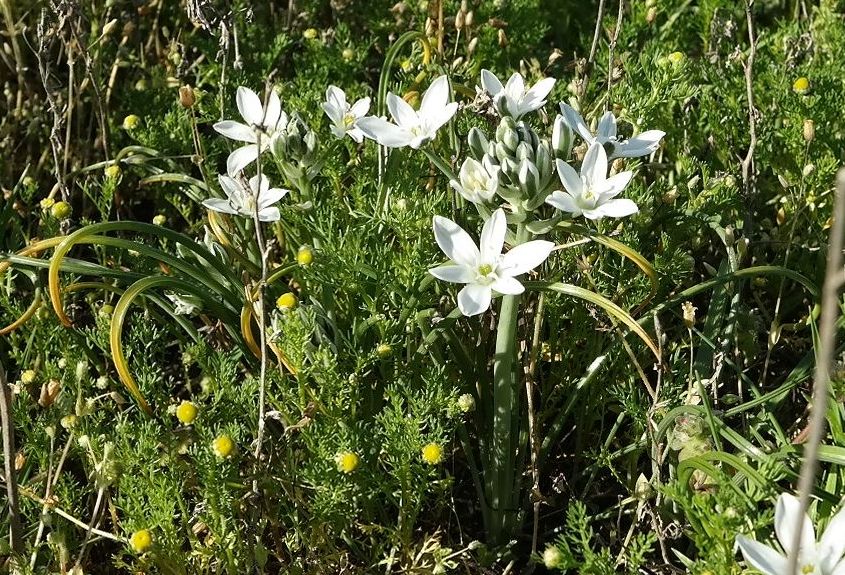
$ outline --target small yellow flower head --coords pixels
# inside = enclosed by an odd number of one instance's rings
[[[382,343],[377,346],[376,351],[377,356],[381,359],[385,359],[390,357],[392,353],[392,347],[388,344]]]
[[[564,556],[558,548],[551,546],[545,549],[543,553],[543,564],[548,569],[554,569],[562,566],[564,561]]]
[[[796,79],[793,84],[793,91],[799,95],[803,95],[807,94],[810,90],[810,83],[808,78],[802,76]]]
[[[235,444],[229,435],[224,434],[217,437],[212,443],[212,448],[216,456],[223,459],[228,458],[233,454],[235,448]]]
[[[672,65],[676,66],[680,64],[685,60],[685,56],[681,51],[676,51],[669,54],[667,58]]]
[[[431,465],[435,465],[441,462],[443,458],[443,447],[436,443],[429,443],[422,448],[422,458],[424,462]]]
[[[134,532],[131,536],[129,541],[132,548],[135,552],[140,554],[149,550],[152,545],[152,536],[149,530],[145,529],[142,529]]]
[[[62,418],[60,421],[61,426],[65,429],[72,429],[76,425],[77,421],[77,416],[72,414],[73,415],[68,415]]]
[[[29,188],[33,188],[35,187],[37,183],[35,179],[34,178],[30,176],[26,176],[25,178],[24,176],[22,183],[25,187]]]
[[[55,200],[53,198],[47,197],[43,198],[40,202],[40,207],[44,210],[50,210],[53,206],[55,204]]]
[[[474,410],[475,406],[475,400],[472,395],[467,393],[459,396],[457,401],[458,407],[462,412],[467,413]]]
[[[134,114],[130,114],[124,118],[122,125],[123,129],[129,131],[136,129],[140,124],[141,120],[140,117]]]
[[[72,211],[72,207],[68,203],[63,201],[59,201],[53,205],[50,209],[51,215],[57,219],[62,220],[67,219],[71,215]]]
[[[105,168],[104,172],[106,177],[110,179],[117,179],[121,174],[121,169],[117,164],[113,164]]]
[[[344,60],[349,61],[353,59],[355,55],[355,53],[351,48],[347,48],[342,51],[342,57]]]
[[[193,423],[196,418],[198,413],[198,409],[195,404],[189,401],[184,401],[184,399],[176,409],[176,417],[183,425],[189,425]]]
[[[31,369],[23,371],[20,377],[22,383],[27,385],[33,383],[36,378],[36,372]]]
[[[696,314],[697,308],[693,306],[691,302],[686,302],[682,305],[683,319],[684,323],[687,328],[691,328],[695,324],[696,318]]]
[[[166,216],[162,214],[159,214],[155,216],[154,217],[152,221],[153,225],[163,226],[166,222],[167,221]]]
[[[347,474],[352,473],[359,466],[360,460],[359,456],[352,452],[347,451],[338,453],[335,458],[338,470]]]
[[[413,62],[409,59],[405,59],[401,61],[401,67],[404,72],[408,72],[412,70],[413,66]]]
[[[277,299],[276,304],[278,309],[282,311],[288,311],[296,307],[297,303],[297,298],[292,292],[288,292],[283,294]]]
[[[99,309],[98,313],[101,317],[106,318],[110,318],[114,311],[113,305],[105,304]]]
[[[317,38],[319,33],[318,33],[317,29],[313,28],[307,28],[303,33],[303,37],[307,39],[308,40],[313,40]]]
[[[299,265],[303,266],[307,266],[311,264],[313,260],[313,252],[311,248],[307,246],[301,246],[298,251],[296,258]]]

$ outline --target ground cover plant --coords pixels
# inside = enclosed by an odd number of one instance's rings
[[[0,412],[3,434],[0,569],[15,573],[647,573],[844,575],[845,368],[838,343],[845,177],[835,177],[844,157],[845,2],[643,0],[638,2],[507,0],[246,3],[238,0],[114,0],[1,2],[3,111],[0,121]]]

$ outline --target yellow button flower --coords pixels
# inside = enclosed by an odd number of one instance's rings
[[[182,401],[176,410],[176,416],[179,421],[185,425],[189,425],[193,423],[197,416],[198,412],[196,405],[189,401]]]
[[[297,303],[297,298],[292,292],[288,292],[283,294],[277,299],[276,304],[278,309],[283,311],[287,311],[293,309]]]
[[[352,452],[339,452],[335,457],[338,470],[347,474],[352,473],[359,466],[360,460],[359,456]]]
[[[223,459],[228,458],[233,454],[235,446],[234,442],[229,435],[224,434],[217,437],[212,443],[212,448],[216,456]]]
[[[135,552],[140,553],[146,552],[152,545],[152,536],[149,530],[145,529],[141,529],[133,533],[130,538],[130,545]]]
[[[441,462],[443,457],[443,447],[436,443],[429,443],[422,448],[422,460],[431,465],[435,465]]]
[[[311,248],[307,246],[301,246],[298,251],[296,259],[299,265],[306,266],[310,265],[313,260],[313,252]]]
[[[793,84],[793,91],[798,94],[803,95],[808,93],[810,89],[810,83],[808,78],[802,76],[796,79]]]
[[[68,202],[60,201],[52,205],[50,209],[52,216],[59,220],[63,220],[67,218],[72,214],[72,208]]]
[[[134,114],[130,114],[124,118],[122,125],[123,129],[129,131],[133,130],[139,126],[141,121],[140,117]]]

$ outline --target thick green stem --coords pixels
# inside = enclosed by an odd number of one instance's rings
[[[520,412],[517,400],[519,389],[519,378],[516,368],[518,353],[517,328],[521,295],[507,295],[502,298],[497,329],[497,336],[493,372],[493,419],[492,440],[487,472],[490,492],[489,500],[490,506],[488,534],[492,544],[503,544],[511,537],[518,511],[520,497],[515,466],[518,444],[518,421]],[[516,232],[516,245],[526,241],[528,233],[524,225],[520,223]]]

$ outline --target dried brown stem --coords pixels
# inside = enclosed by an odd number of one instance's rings
[[[11,390],[6,378],[6,373],[2,364],[0,364],[0,426],[2,430],[4,469],[7,496],[8,514],[10,529],[10,544],[12,551],[16,554],[22,553],[23,549],[22,535],[19,510],[18,491],[15,466],[15,454],[14,431],[11,408]]]

